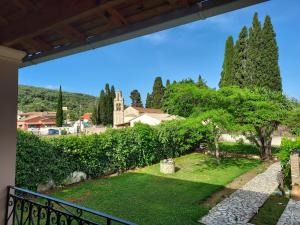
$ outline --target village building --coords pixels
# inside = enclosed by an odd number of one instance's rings
[[[18,113],[17,122],[17,128],[20,129],[27,130],[31,128],[38,128],[38,129],[47,127],[51,127],[55,126],[56,122],[56,113],[54,112],[33,112],[21,113],[22,112]]]
[[[151,125],[157,125],[164,121],[172,120],[178,118],[177,116],[171,115],[163,112],[162,110],[158,109],[149,108],[137,107],[130,106],[126,108],[125,107],[124,103],[124,99],[121,91],[116,91],[116,96],[114,100],[113,124],[115,128],[122,127],[134,126],[135,123],[141,123]]]

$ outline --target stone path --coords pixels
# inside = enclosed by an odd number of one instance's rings
[[[259,209],[271,194],[275,191],[278,186],[277,176],[281,168],[280,163],[276,162],[269,167],[266,171],[258,175],[228,197],[211,209],[208,214],[198,221],[207,225],[244,225],[257,213]]]
[[[296,201],[292,199],[290,199],[287,206],[286,207],[277,224],[278,225],[300,225],[300,201]]]

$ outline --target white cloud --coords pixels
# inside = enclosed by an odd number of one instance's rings
[[[143,36],[144,39],[155,45],[158,45],[167,41],[168,40],[168,36],[167,31],[163,31],[159,32]]]

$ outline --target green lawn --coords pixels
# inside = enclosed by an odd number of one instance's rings
[[[159,164],[154,165],[118,176],[103,179],[91,180],[53,193],[52,196],[74,202],[84,206],[132,221],[138,224],[151,225],[187,225],[198,224],[196,221],[208,212],[208,209],[200,206],[199,202],[207,198],[215,191],[219,190],[236,177],[257,166],[260,162],[255,160],[241,159],[222,159],[219,166],[213,157],[197,153],[193,153],[176,159],[177,172],[172,175],[164,175],[159,172]]]
[[[220,151],[235,153],[244,154],[249,154],[260,155],[260,152],[258,147],[253,144],[247,144],[245,143],[243,144],[231,142],[222,142],[218,145],[220,146]],[[272,153],[274,154],[278,153],[280,147],[272,146]]]
[[[276,225],[287,204],[289,200],[287,197],[280,196],[276,195],[271,195],[261,208],[259,210],[258,214],[254,216],[250,222],[251,223],[258,225],[266,225],[264,224],[272,225]]]

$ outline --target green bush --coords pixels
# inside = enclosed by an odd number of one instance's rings
[[[52,145],[35,135],[31,133],[26,133],[22,131],[18,131],[17,136],[17,151],[16,174],[16,183],[18,186],[25,187],[32,189],[36,188],[38,184],[42,184],[54,179],[56,183],[61,183],[66,176],[72,172],[68,166],[68,164],[65,159],[66,159],[62,152],[58,151]]]
[[[289,161],[290,157],[290,155],[293,151],[297,151],[300,152],[300,137],[299,137],[294,140],[288,139],[284,139],[282,140],[280,149],[278,153],[277,154],[278,158],[280,159],[284,174],[285,178],[285,182],[288,187],[290,187],[291,183],[291,174]]]
[[[44,138],[40,138],[32,134],[18,131],[17,164],[17,185],[33,189],[39,184],[52,180],[59,185],[72,171],[82,171],[92,178],[109,174],[115,172],[120,172],[137,167],[141,167],[155,163],[164,158],[180,156],[193,150],[200,145],[200,143],[207,139],[206,129],[198,119],[180,120],[170,121],[157,126],[152,126],[141,124],[136,124],[133,128],[119,129],[110,129],[106,132],[101,134],[79,136],[66,136],[48,139]]]

